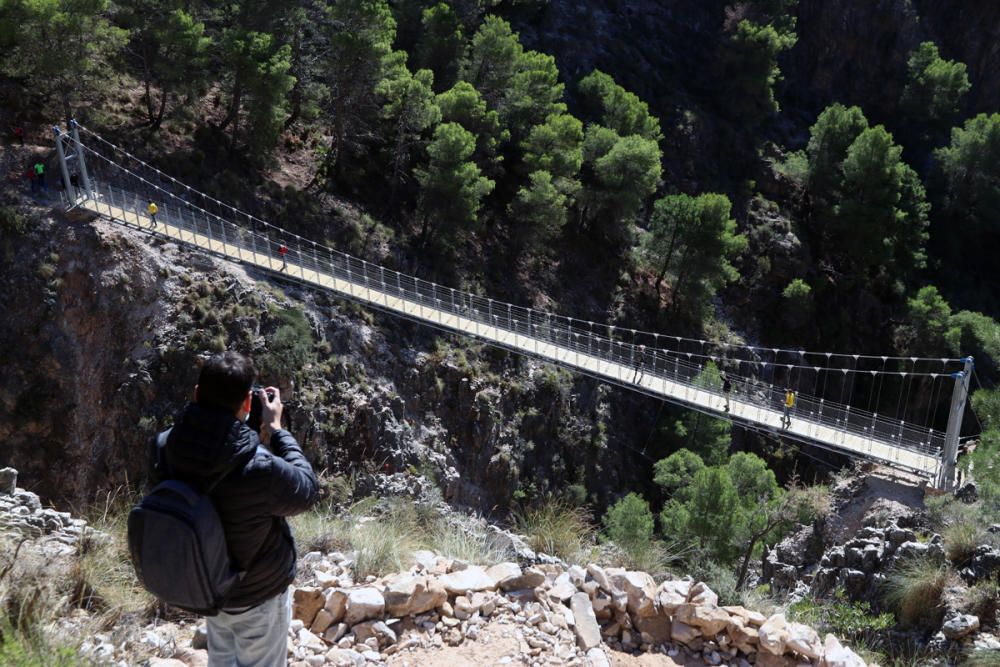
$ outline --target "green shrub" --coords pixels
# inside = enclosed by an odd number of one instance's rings
[[[984,537],[984,533],[977,523],[970,522],[968,523],[956,523],[949,526],[943,531],[944,547],[948,559],[957,567],[965,566],[972,558],[977,548]]]
[[[447,558],[460,559],[473,564],[488,566],[509,560],[513,555],[509,549],[505,549],[483,528],[470,522],[457,522],[441,519],[432,530],[425,532],[424,546]]]
[[[885,593],[885,601],[897,610],[897,616],[904,626],[914,627],[925,630],[934,630],[940,627],[943,618],[944,608],[942,598],[945,588],[954,582],[955,576],[946,566],[924,558],[917,558],[909,560],[889,572]]]
[[[895,620],[892,613],[874,614],[869,602],[850,602],[842,589],[837,589],[833,599],[804,598],[790,605],[787,612],[789,619],[812,626],[822,634],[829,632],[844,640],[854,643],[859,642],[869,645],[876,643],[878,634],[892,627]]]
[[[533,550],[555,556],[571,563],[579,562],[586,554],[588,546],[593,543],[594,528],[586,510],[580,507],[576,507],[563,500],[550,497],[526,511],[515,513],[515,526],[517,531],[527,537],[528,544]]]
[[[9,206],[2,206],[0,209],[0,228],[6,233],[17,235],[23,235],[27,229],[27,220],[15,207]]]
[[[969,588],[965,594],[965,606],[969,613],[976,615],[984,625],[991,625],[997,622],[997,613],[1000,608],[1000,584],[988,581],[982,581]]]

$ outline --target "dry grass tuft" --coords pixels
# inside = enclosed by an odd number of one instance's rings
[[[515,514],[515,526],[517,531],[527,537],[528,545],[535,551],[558,557],[569,563],[579,563],[590,555],[590,548],[595,542],[595,529],[589,514],[584,508],[578,507],[556,498],[549,498],[533,508]]]
[[[945,589],[956,582],[957,577],[947,566],[927,559],[917,558],[904,563],[888,574],[885,600],[897,610],[899,620],[903,625],[928,630],[934,630],[940,627],[944,611],[942,596]]]

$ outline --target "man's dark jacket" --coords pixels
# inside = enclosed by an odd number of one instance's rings
[[[202,491],[231,465],[236,466],[212,491],[211,496],[222,521],[233,568],[246,573],[230,594],[225,605],[228,610],[258,605],[282,592],[293,581],[296,570],[295,544],[285,517],[303,512],[316,501],[318,485],[314,472],[291,433],[285,430],[275,431],[270,440],[270,451],[261,446],[257,434],[235,418],[232,412],[191,403],[179,416],[167,439],[160,466],[165,462],[166,471],[154,470],[154,477],[167,477],[186,481]]]

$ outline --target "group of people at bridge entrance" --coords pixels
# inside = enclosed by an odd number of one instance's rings
[[[797,395],[795,391],[788,386],[784,393],[781,428],[786,429],[791,425],[791,414],[796,405],[797,399]],[[729,374],[724,372],[721,376],[722,383],[721,388],[724,400],[723,411],[728,414],[730,411],[730,398],[733,388],[733,381]]]

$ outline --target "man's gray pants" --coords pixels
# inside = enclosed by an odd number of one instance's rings
[[[241,613],[220,612],[217,616],[207,617],[208,655],[208,667],[284,667],[287,663],[287,640],[290,622],[289,596],[287,588],[283,593],[259,605]]]

